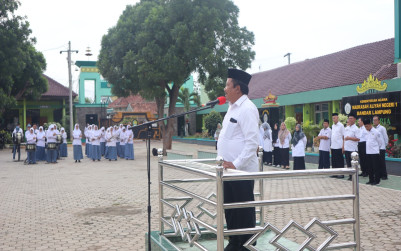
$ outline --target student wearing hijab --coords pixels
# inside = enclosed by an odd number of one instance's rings
[[[307,139],[305,135],[302,130],[302,128],[300,124],[296,124],[294,135],[291,141],[292,145],[292,154],[294,162],[294,170],[304,170],[305,168],[305,159],[304,161],[305,154],[305,150],[307,142]]]
[[[82,162],[79,160],[83,159],[82,146],[82,140],[81,142],[82,137],[82,133],[80,129],[79,128],[79,124],[77,123],[74,128],[73,133],[73,143],[72,141],[73,147],[73,155],[75,162]]]
[[[116,147],[117,137],[117,132],[115,132],[113,127],[110,127],[110,130],[107,134],[106,132],[107,157],[109,160],[109,161],[113,160],[117,161],[117,151]]]
[[[263,137],[263,151],[264,149],[263,158],[263,163],[267,164],[268,165],[272,165],[272,131],[270,125],[266,122],[265,121],[262,125],[263,131],[264,132]]]
[[[88,158],[91,158],[91,153],[92,147],[91,149],[92,145],[91,140],[92,126],[90,125],[88,125],[86,132],[85,130],[86,144],[86,153]]]
[[[89,140],[87,136],[86,137],[87,133],[87,132],[89,128],[89,124],[87,124],[84,130],[85,142],[85,155],[88,156],[88,142]]]
[[[91,140],[92,144],[92,148],[91,157],[93,161],[97,161],[96,160],[100,161],[101,157],[100,148],[100,143],[101,131],[99,130],[98,129],[97,125],[93,125],[95,126],[92,129]]]
[[[103,127],[101,127],[100,132],[101,130],[100,143],[100,148],[101,156],[104,156],[105,154],[105,128]]]
[[[222,127],[221,123],[218,123],[217,126],[216,130],[214,134],[214,138],[216,141],[216,151],[217,149],[217,144],[218,140]]]
[[[26,135],[27,144],[31,144],[36,145],[36,135],[33,128],[30,128],[27,134]],[[36,150],[27,150],[27,154],[28,164],[36,164]]]
[[[273,153],[273,166],[278,167],[280,167],[280,162],[281,164],[280,157],[280,152],[278,136],[278,132],[279,132],[278,128],[278,124],[276,122],[272,131],[272,143],[274,148]]]
[[[62,127],[60,131],[60,133],[62,137],[62,143],[60,145],[60,157],[66,157],[68,156],[67,149],[67,133],[66,133],[64,128]]]
[[[110,131],[112,127],[108,127],[104,135],[105,141],[105,151],[104,158],[107,159],[108,159],[108,146],[106,136],[109,132],[110,134]]]
[[[280,157],[281,165],[283,169],[289,169],[289,148],[291,140],[291,135],[290,131],[286,128],[286,126],[284,122],[282,122],[280,128],[280,130],[278,134],[278,138],[280,151]]]
[[[123,124],[120,124],[116,131],[117,135],[118,135],[116,144],[117,150],[117,156],[121,158],[124,157],[124,155],[123,157],[124,152],[122,152],[122,148],[120,144],[121,144],[121,139],[120,139],[123,126]]]
[[[122,158],[126,157],[125,156],[125,152],[126,138],[126,128],[124,127],[123,126],[119,133],[119,135],[120,141],[119,139],[120,145],[120,153],[119,157]]]
[[[127,125],[127,130],[125,134],[126,143],[125,148],[125,159],[128,160],[134,160],[134,154],[133,139],[134,135],[132,130],[130,128],[132,127],[128,126]]]
[[[54,130],[55,125],[51,124],[53,125],[50,125],[47,131],[46,137],[47,139],[48,147],[46,155],[47,155],[47,162],[50,163],[57,163],[57,148],[50,148],[49,142],[51,145],[56,144],[56,134],[57,136],[55,129]]]
[[[46,160],[45,143],[46,139],[46,135],[44,131],[42,126],[40,126],[37,134],[37,138],[36,155],[36,160],[39,161],[44,161]]]

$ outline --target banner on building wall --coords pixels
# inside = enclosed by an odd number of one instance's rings
[[[394,130],[397,134],[401,133],[401,92],[399,91],[397,92],[386,92],[375,94],[370,94],[347,97],[342,97],[342,109],[343,113],[348,115],[352,112],[358,117],[368,117],[372,120],[373,117],[377,115],[380,119],[382,123],[392,126],[392,130]]]

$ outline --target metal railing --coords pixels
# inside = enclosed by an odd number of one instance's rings
[[[232,235],[254,234],[244,246],[250,250],[259,251],[253,244],[268,230],[272,231],[277,235],[269,242],[280,250],[289,250],[277,241],[291,228],[296,228],[309,237],[299,246],[298,251],[306,248],[310,250],[329,250],[345,248],[353,248],[358,251],[360,250],[359,194],[358,153],[352,153],[352,168],[284,171],[263,171],[263,165],[262,161],[263,149],[259,148],[259,166],[260,172],[243,172],[234,170],[226,171],[221,167],[222,159],[212,159],[170,160],[163,160],[162,152],[159,148],[159,163],[158,167],[159,185],[159,198],[160,234],[173,246],[180,250],[173,242],[169,241],[167,237],[179,236],[191,246],[195,246],[202,250],[208,250],[198,242],[202,234],[211,233],[217,235],[216,250],[224,251],[224,237]],[[275,199],[266,200],[264,194],[264,179],[305,177],[330,176],[333,175],[352,175],[352,194],[345,194],[297,198]],[[353,214],[352,218],[324,221],[314,218],[304,227],[292,220],[281,230],[269,223],[264,222],[265,207],[273,205],[279,205],[303,203],[353,200]],[[235,180],[258,180],[259,191],[255,194],[260,200],[232,203],[223,203],[223,182]],[[256,211],[259,216],[259,224],[253,228],[229,230],[224,228],[224,209],[241,208],[260,207]],[[353,224],[354,241],[334,244],[330,244],[338,235],[331,227],[332,225]],[[207,196],[201,195],[177,185],[179,183],[214,182],[216,192]],[[310,243],[316,236],[309,231],[314,225],[318,225],[331,236],[316,248],[310,247]],[[197,178],[185,179],[164,179],[164,168],[170,168],[197,176]],[[193,200],[201,201],[197,207],[201,212],[198,216],[191,212],[187,211],[186,206]],[[165,197],[164,192],[166,188],[185,195],[184,197]],[[216,220],[215,225],[207,223],[199,218],[205,214]],[[165,215],[165,206],[173,210],[172,215]],[[215,213],[204,207],[205,204],[214,207]],[[185,201],[180,206],[172,201]],[[220,165],[206,163],[219,162]],[[165,230],[168,225],[169,231]]]

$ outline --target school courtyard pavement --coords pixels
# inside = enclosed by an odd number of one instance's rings
[[[25,165],[21,162],[13,162],[10,149],[0,150],[0,250],[145,250],[145,233],[147,229],[147,192],[146,147],[144,141],[135,141],[135,160],[101,161],[94,162],[86,158],[80,163],[74,163],[71,156],[73,147],[68,147],[69,156],[55,164],[40,163],[35,165]],[[365,185],[366,178],[361,178],[360,193],[361,244],[362,250],[401,250],[401,177],[389,176],[389,180],[383,182],[378,186]],[[304,226],[314,217],[324,220],[329,220],[352,217],[352,201],[334,201],[303,204],[268,206],[265,220],[281,229],[292,219]],[[309,177],[303,178],[266,180],[264,186],[266,198],[271,199],[318,196],[347,193],[351,192],[351,182],[327,177]],[[152,156],[151,172],[152,230],[158,230],[158,208],[157,157]],[[172,152],[178,155],[193,155],[197,158],[198,150],[213,153],[214,146],[203,146],[174,142]],[[340,234],[334,242],[353,241],[351,225],[339,225],[332,228]],[[209,183],[186,184],[191,191],[201,194],[209,193],[214,187],[210,182]],[[190,175],[165,168],[165,178],[194,177]],[[161,147],[161,141],[152,141],[151,147]],[[292,240],[296,242],[302,240],[296,232]],[[188,206],[189,210],[195,210],[198,202]],[[316,164],[307,164],[308,168],[316,168]],[[290,230],[286,239],[292,239]],[[267,167],[272,171],[281,169]],[[170,190],[165,194],[173,194]]]

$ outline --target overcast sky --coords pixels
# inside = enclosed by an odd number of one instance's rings
[[[255,34],[255,47],[256,57],[248,71],[252,73],[268,70],[286,65],[288,59],[283,57],[286,53],[291,52],[291,63],[325,55],[355,46],[394,37],[394,0],[388,0],[273,0],[233,0],[240,10],[239,22],[241,26],[245,26]],[[72,49],[79,50],[79,54],[72,54],[73,61],[88,60],[85,50],[89,46],[94,54],[89,59],[95,61],[100,50],[102,36],[107,33],[108,29],[116,24],[119,17],[128,4],[134,4],[139,1],[131,0],[27,0],[21,0],[21,6],[18,10],[18,14],[27,16],[33,34],[37,39],[36,48],[44,54],[48,66],[45,74],[68,87],[67,53],[60,55],[59,51],[68,49],[68,41],[72,42]],[[73,68],[74,90],[77,90],[77,81],[78,73]]]

